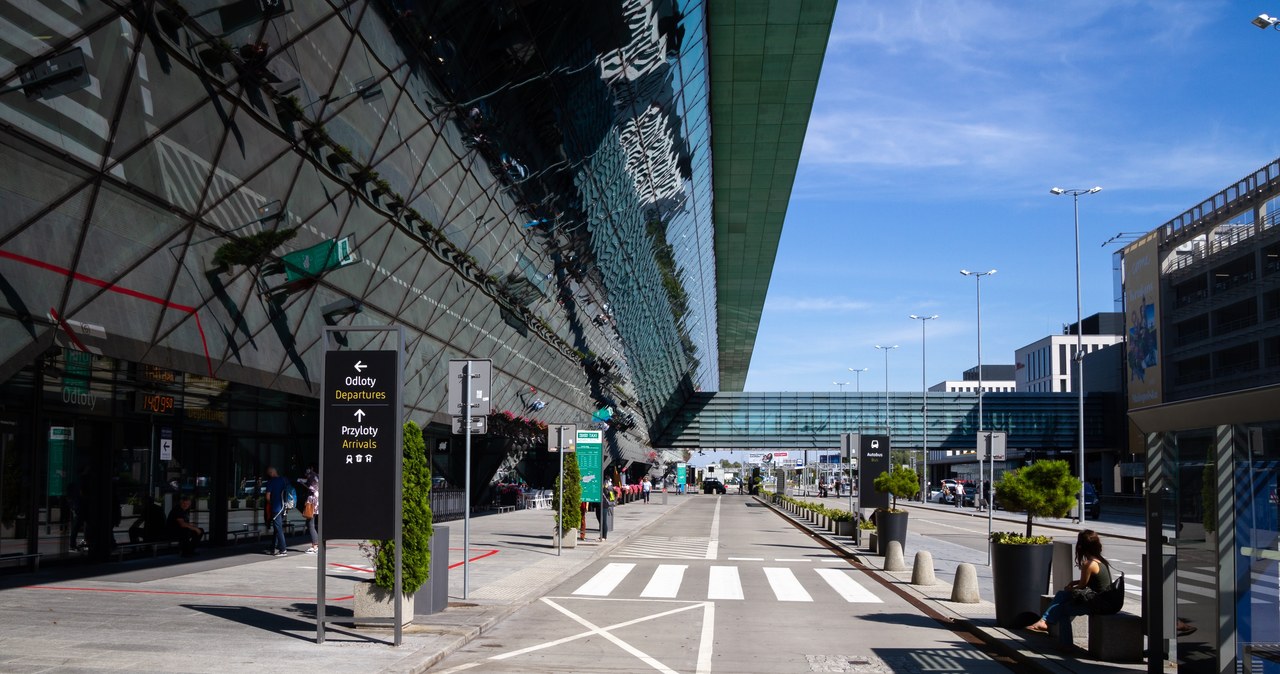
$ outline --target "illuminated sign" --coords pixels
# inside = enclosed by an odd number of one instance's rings
[[[172,395],[140,392],[135,393],[135,411],[140,413],[164,415],[173,415],[175,407],[175,397]]]

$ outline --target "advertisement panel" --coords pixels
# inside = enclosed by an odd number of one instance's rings
[[[588,503],[601,503],[603,476],[602,451],[602,432],[598,430],[579,430],[576,434],[576,454],[579,467],[582,490],[581,501]]]
[[[1127,247],[1123,258],[1124,272],[1125,334],[1128,384],[1128,408],[1133,409],[1162,404],[1162,369],[1160,365],[1159,344],[1160,307],[1159,296],[1159,267],[1158,230],[1149,234]]]

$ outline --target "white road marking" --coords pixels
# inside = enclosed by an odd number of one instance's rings
[[[808,558],[776,558],[772,561],[779,562],[811,562],[812,560]]]
[[[728,557],[727,560],[730,561],[764,561],[764,557]]]
[[[723,566],[711,566],[709,572],[708,599],[715,600],[719,599],[728,600],[742,600],[744,597],[737,567]]]
[[[575,595],[608,596],[636,565],[632,563],[609,563],[589,580],[572,593]]]
[[[812,602],[812,598],[803,587],[792,571],[788,568],[776,567],[765,567],[763,570],[770,585],[778,601],[791,601]]]
[[[711,674],[711,662],[714,639],[714,614],[715,604],[707,601],[704,605],[704,615],[696,668],[696,674]]]
[[[608,640],[651,667],[664,674],[678,674],[675,670],[670,669],[652,657],[607,631],[611,628],[601,628],[555,603],[544,599],[544,602],[576,622]]]
[[[678,594],[687,565],[676,565],[664,564],[658,566],[647,585],[641,594],[642,597],[663,598],[675,598]]]
[[[838,594],[848,602],[875,603],[882,603],[882,600],[856,581],[846,572],[837,569],[819,568],[815,570],[832,588]]]
[[[711,526],[710,536],[710,540],[707,548],[706,559],[711,560],[716,560],[718,553],[718,535],[720,520],[721,499],[717,498]]]

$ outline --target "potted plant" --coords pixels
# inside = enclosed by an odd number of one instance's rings
[[[1059,460],[1037,462],[1023,468],[1005,473],[995,485],[995,496],[1009,511],[1025,511],[1027,515],[1025,534],[1020,535],[1008,532],[994,532],[991,537],[993,582],[997,624],[1003,627],[1021,627],[1035,621],[1040,610],[1040,596],[1047,591],[1052,561],[1052,538],[1032,535],[1033,518],[1038,517],[1063,517],[1070,511],[1081,488],[1081,482],[1071,475],[1067,462]]]
[[[553,483],[552,505],[559,508],[554,519],[554,534],[560,538],[562,547],[574,548],[578,539],[573,533],[582,526],[581,497],[582,491],[581,476],[576,455],[565,457],[563,475]]]
[[[408,625],[414,615],[413,596],[427,580],[430,572],[430,540],[432,532],[432,516],[430,508],[430,472],[426,462],[426,447],[420,428],[412,421],[404,425],[402,452],[402,543],[401,562],[402,622]],[[394,617],[395,544],[393,540],[374,540],[360,545],[362,550],[374,563],[374,578],[370,581],[356,582],[353,608],[356,618]]]
[[[834,528],[834,534],[838,536],[852,536],[854,531],[854,517],[853,513],[847,510],[835,509],[831,509],[828,513]]]
[[[890,508],[876,511],[877,539],[880,551],[887,549],[888,542],[896,540],[903,546],[904,554],[908,519],[908,512],[896,508],[896,501],[900,498],[907,499],[913,497],[919,490],[919,476],[912,470],[904,466],[899,466],[889,471],[885,471],[875,478],[873,485],[877,491],[889,493],[892,498]]]

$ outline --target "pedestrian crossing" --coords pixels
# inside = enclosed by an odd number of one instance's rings
[[[611,557],[620,557],[650,559],[715,559],[716,555],[715,541],[707,537],[653,536],[641,536],[629,542],[613,553]]]
[[[710,565],[704,570],[690,571],[688,564],[659,564],[654,568],[641,570],[637,563],[610,562],[572,592],[572,596],[587,597],[737,601],[762,599],[783,602],[810,603],[833,597],[848,603],[882,603],[881,599],[860,583],[849,570],[829,567],[813,567],[798,570],[783,566],[741,567],[725,565]]]

